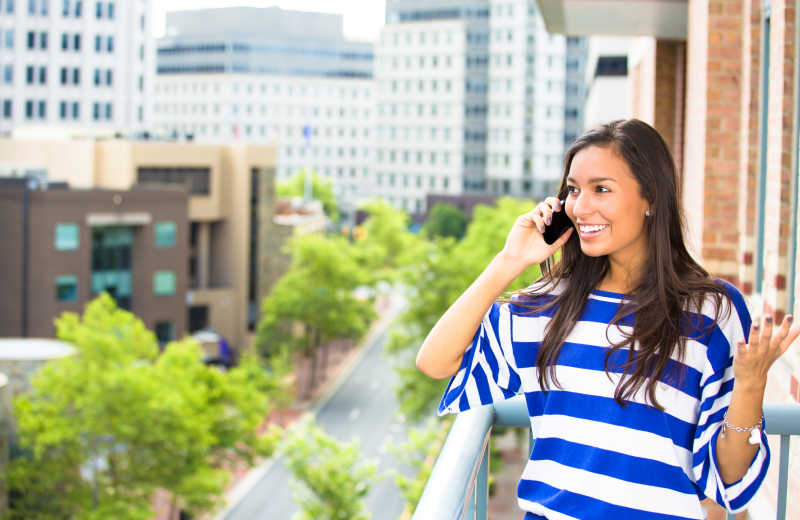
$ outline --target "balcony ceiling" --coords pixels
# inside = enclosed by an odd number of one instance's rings
[[[657,39],[674,40],[685,40],[687,35],[687,8],[688,0],[537,0],[548,32],[573,36],[611,35],[618,36],[650,36]]]

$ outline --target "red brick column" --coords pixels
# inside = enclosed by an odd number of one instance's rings
[[[743,292],[747,295],[752,295],[755,281],[754,254],[755,229],[757,214],[757,193],[760,152],[759,124],[761,37],[761,0],[745,0],[743,5],[742,30],[742,90],[740,139],[739,208],[738,222],[740,231],[739,244],[739,278]]]
[[[739,203],[740,140],[742,91],[742,2],[738,0],[710,0],[706,2],[689,2],[687,65],[687,114],[684,165],[684,199],[691,240],[705,267],[715,275],[740,285],[738,261],[740,228],[738,217]]]

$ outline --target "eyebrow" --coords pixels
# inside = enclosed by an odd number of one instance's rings
[[[618,182],[614,179],[609,177],[595,177],[588,180],[588,184],[593,184],[607,181]],[[568,176],[566,180],[569,182],[572,182],[578,184],[576,180],[570,176]]]

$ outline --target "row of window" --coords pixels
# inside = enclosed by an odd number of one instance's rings
[[[81,18],[83,15],[83,0],[62,0],[62,6],[61,13],[64,18],[68,17]],[[98,1],[95,4],[95,16],[97,20],[105,18],[113,20],[115,16],[115,6],[113,1],[106,2]],[[29,0],[29,14],[35,14],[36,10],[36,0]],[[43,10],[46,11],[46,5],[49,0],[40,0],[43,5]]]
[[[47,100],[33,100],[29,99],[24,101],[24,117],[29,120],[36,119],[47,120]],[[77,121],[80,117],[80,104],[77,100],[70,103],[66,101],[59,101],[59,117],[63,120],[71,118]],[[109,102],[105,103],[94,102],[92,106],[92,117],[96,121],[113,119],[113,103]],[[9,119],[13,118],[13,100],[5,98],[2,102],[2,108],[1,112],[4,119]]]
[[[47,82],[47,66],[42,66],[36,67],[29,64],[26,68],[26,85],[40,84],[44,86]],[[80,68],[74,68],[70,71],[70,69],[66,67],[61,67],[60,72],[60,85],[66,85],[71,84],[76,85],[80,85]],[[94,69],[94,86],[113,86],[113,69]],[[8,84],[13,82],[13,65],[6,65],[3,69],[3,81]],[[140,75],[140,82],[143,78]]]
[[[56,300],[60,302],[78,301],[78,277],[74,275],[61,275],[56,277]],[[176,278],[175,272],[170,270],[161,270],[153,272],[153,293],[158,296],[175,296]]]
[[[80,246],[80,231],[78,223],[56,223],[54,239],[55,245],[55,249],[60,251],[77,250]],[[175,246],[176,227],[176,223],[172,221],[159,221],[154,224],[154,246],[160,248]]]
[[[289,97],[293,98],[310,96],[317,100],[323,97],[330,99],[337,97],[341,99],[357,99],[361,97],[368,99],[372,96],[369,88],[360,89],[356,87],[346,88],[329,86],[325,87],[300,85],[283,85],[276,83],[271,85],[264,83],[258,85],[251,83],[244,85],[235,82],[230,86],[233,94],[263,95],[268,94],[280,95],[284,93]],[[154,94],[186,94],[190,93],[199,94],[212,93],[217,94],[221,93],[222,83],[212,83],[184,82],[180,84],[170,84],[165,82],[157,84],[154,89]]]

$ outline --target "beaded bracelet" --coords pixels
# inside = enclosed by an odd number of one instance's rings
[[[756,445],[760,443],[760,431],[762,427],[764,419],[763,412],[759,423],[753,426],[745,428],[735,426],[729,423],[727,417],[727,410],[724,415],[721,433],[721,438],[724,438],[728,429],[739,432],[751,432],[748,441],[751,445]]]

